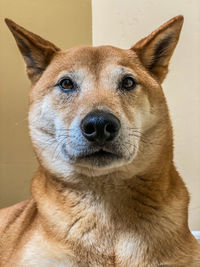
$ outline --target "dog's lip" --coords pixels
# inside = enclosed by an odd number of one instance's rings
[[[118,156],[117,154],[107,150],[103,149],[99,149],[99,150],[83,153],[77,157],[80,159],[83,159],[98,158],[110,157],[114,157]]]
[[[74,155],[70,155],[69,152],[68,154],[65,147],[63,147],[63,153],[68,156],[66,157],[72,161],[73,162],[77,164],[80,163],[89,164],[87,163],[94,165],[104,164],[105,165],[110,163],[113,161],[119,160],[123,158],[123,154],[117,151],[113,148],[103,147],[93,147],[87,148],[83,151],[80,151]]]

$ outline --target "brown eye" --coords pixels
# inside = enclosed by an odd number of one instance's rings
[[[71,79],[67,78],[64,78],[66,79],[62,79],[59,83],[59,86],[64,92],[69,91],[73,89],[74,89],[75,85],[74,87],[74,84]]]
[[[136,80],[135,82],[134,78],[130,77],[127,77],[123,78],[121,85],[121,89],[124,90],[131,90],[135,88],[136,86]]]

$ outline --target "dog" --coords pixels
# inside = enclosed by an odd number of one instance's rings
[[[183,16],[179,15],[171,19],[127,50],[111,46],[102,46],[96,47],[80,46],[63,51],[53,44],[32,33],[7,18],[6,22],[14,37],[26,64],[27,73],[32,85],[30,93],[29,128],[33,145],[39,164],[39,168],[32,181],[31,190],[32,195],[30,199],[0,211],[0,266],[54,266],[85,267],[89,266],[142,267],[200,267],[200,247],[188,228],[188,212],[189,194],[182,179],[176,170],[173,161],[173,139],[172,128],[167,105],[161,85],[167,74],[170,59],[178,41],[183,22]]]

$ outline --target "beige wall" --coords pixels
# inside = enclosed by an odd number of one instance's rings
[[[27,122],[28,102],[28,95],[30,84],[26,76],[24,63],[22,57],[19,52],[14,40],[4,22],[4,18],[7,17],[12,19],[19,24],[32,31],[53,42],[58,46],[65,49],[78,44],[91,44],[91,5],[90,0],[36,0],[32,1],[22,0],[0,0],[0,208],[7,206],[29,197],[29,186],[31,178],[36,170],[37,164],[32,151],[30,140],[28,134]]]
[[[175,162],[178,169],[187,184],[191,194],[190,217],[190,225],[192,230],[200,230],[200,83],[199,79],[200,69],[200,0],[116,0],[92,0],[93,32],[93,45],[110,44],[124,48],[128,48],[138,40],[172,17],[182,13],[185,17],[185,21],[181,38],[171,62],[170,69],[171,71],[163,85],[167,97],[174,126],[175,144]]]

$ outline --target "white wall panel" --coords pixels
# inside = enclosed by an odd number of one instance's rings
[[[141,38],[150,33],[161,24],[173,17],[180,14],[184,14],[185,20],[181,37],[170,64],[170,72],[166,80],[163,85],[168,102],[174,128],[175,150],[175,162],[178,169],[187,185],[191,195],[190,214],[190,226],[192,230],[200,230],[200,1],[196,0],[99,0],[92,0],[93,32],[93,45],[111,44],[123,48],[128,48]]]

